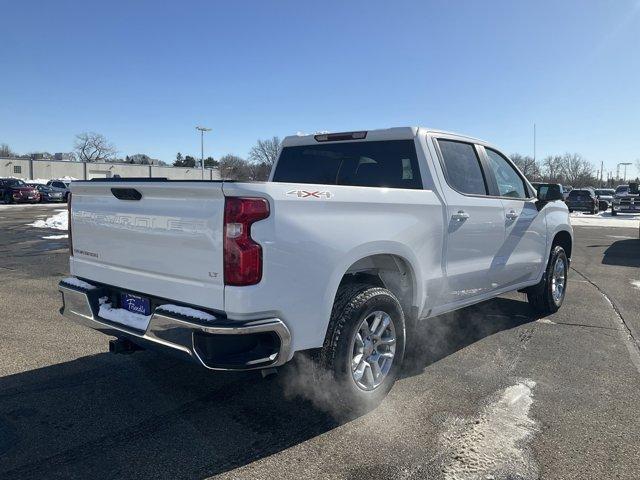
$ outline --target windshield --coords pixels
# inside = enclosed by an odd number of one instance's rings
[[[26,186],[25,182],[19,179],[10,179],[6,181],[6,184],[13,187],[22,187]]]
[[[615,191],[615,194],[621,194],[628,193],[629,189],[629,186],[627,185],[621,185],[623,186],[618,186]]]
[[[595,190],[596,195],[607,196],[608,196],[612,195],[614,191],[610,189],[597,189],[599,190]]]

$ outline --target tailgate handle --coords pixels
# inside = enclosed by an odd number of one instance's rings
[[[121,200],[134,200],[136,201],[142,199],[142,194],[137,190],[133,188],[111,188],[112,194],[117,198]]]

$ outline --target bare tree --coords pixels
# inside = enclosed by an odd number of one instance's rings
[[[266,163],[250,163],[249,166],[251,173],[251,179],[257,181],[266,181],[270,174],[272,167]]]
[[[524,156],[517,153],[513,153],[510,157],[513,162],[520,170],[529,180],[534,181],[541,177],[540,168],[536,161],[532,157],[528,156]]]
[[[561,156],[557,155],[549,155],[543,159],[542,164],[544,177],[545,181],[553,183],[562,183],[563,179],[563,161]]]
[[[93,162],[107,161],[113,158],[117,152],[114,145],[107,141],[107,140],[103,135],[93,132],[86,132],[76,135],[74,146],[80,161]]]
[[[219,168],[222,179],[229,180],[250,180],[252,177],[251,167],[247,161],[235,155],[225,155],[219,159]]]
[[[8,144],[2,143],[4,144],[0,144],[0,157],[14,157],[16,153],[12,151]]]
[[[578,186],[588,186],[594,183],[595,179],[594,174],[594,168],[592,164],[584,159],[580,154],[574,153],[565,153],[562,157],[562,164],[563,176],[568,184]]]
[[[275,162],[277,160],[278,152],[281,142],[279,137],[275,136],[270,139],[264,140],[259,139],[256,145],[251,149],[248,157],[251,162],[257,164],[265,164],[271,167]]]

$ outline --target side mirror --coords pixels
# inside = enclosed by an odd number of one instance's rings
[[[559,184],[551,184],[547,185],[541,185],[537,191],[537,197],[540,202],[549,202],[559,200],[563,200],[562,192]]]
[[[629,193],[633,195],[638,195],[639,193],[639,184],[636,182],[630,182],[629,185]]]

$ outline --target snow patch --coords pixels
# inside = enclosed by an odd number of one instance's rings
[[[0,210],[30,209],[54,208],[60,208],[60,204],[44,203],[38,203],[32,204],[22,203],[20,204],[9,204],[11,205],[4,204],[0,204]]]
[[[630,281],[631,285],[640,290],[640,280],[632,280]]]
[[[85,289],[86,290],[92,290],[96,288],[98,288],[91,284],[90,284],[79,279],[75,277],[67,277],[62,280],[63,283],[81,288]]]
[[[151,316],[147,316],[129,311],[129,310],[117,308],[112,308],[111,304],[104,302],[104,296],[101,300],[98,314],[101,318],[121,324],[140,330],[146,330],[148,326]]]
[[[44,220],[38,220],[26,226],[32,226],[38,228],[44,228],[62,230],[68,230],[68,214],[66,211],[62,211],[57,214]]]
[[[205,312],[187,307],[179,306],[171,304],[165,304],[165,305],[158,306],[156,310],[163,310],[171,313],[175,313],[200,320],[207,321],[212,321],[216,320],[216,317]]]
[[[56,235],[44,236],[41,238],[45,239],[54,240],[62,239],[66,239],[68,238],[68,234],[64,234],[60,235]]]
[[[593,215],[582,212],[574,212],[570,214],[570,221],[573,226],[587,226],[610,227],[633,228],[637,228],[640,215],[634,214],[620,214],[613,217],[609,211]]]
[[[547,318],[541,318],[535,321],[538,323],[549,324],[557,324],[551,320]]]
[[[529,417],[529,411],[533,402],[532,392],[536,382],[529,380],[524,380],[505,389],[473,419],[458,419],[450,420],[445,432],[441,435],[440,446],[444,458],[442,468],[443,475],[446,480],[469,480],[493,478],[517,478],[522,480],[537,479],[539,475],[537,466],[532,459],[527,442],[537,429],[535,420]]]

